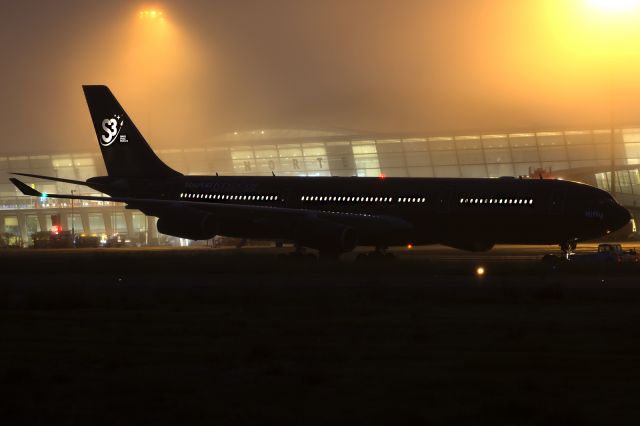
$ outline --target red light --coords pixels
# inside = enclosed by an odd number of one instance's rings
[[[411,249],[413,248],[413,244],[409,243],[408,245],[407,243],[407,249]]]
[[[55,225],[51,227],[51,232],[54,234],[58,235],[61,231],[61,226],[59,225]]]
[[[385,178],[385,176],[382,172],[379,176],[380,181],[381,180],[384,180]]]

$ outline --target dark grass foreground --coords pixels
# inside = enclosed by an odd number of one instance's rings
[[[555,274],[530,263],[515,265],[490,264],[488,276],[480,281],[471,275],[472,265],[462,262],[440,266],[401,261],[386,265],[306,264],[278,263],[273,256],[180,259],[169,252],[146,259],[143,255],[110,259],[66,257],[57,270],[42,268],[46,255],[34,264],[18,255],[4,257],[0,288],[0,425],[174,424],[255,425],[277,424],[314,425],[342,424],[355,425],[572,425],[635,424],[640,417],[640,282],[634,274]]]

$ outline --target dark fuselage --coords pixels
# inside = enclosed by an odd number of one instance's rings
[[[630,217],[626,209],[617,204],[608,193],[590,186],[568,181],[507,178],[485,179],[443,178],[370,178],[348,177],[254,177],[180,176],[159,182],[150,180],[128,181],[126,187],[127,195],[189,201],[264,206],[382,216],[401,219],[411,225],[411,229],[384,235],[369,229],[356,229],[359,245],[389,246],[409,244],[443,244],[469,250],[485,250],[498,243],[523,244],[553,244],[591,239],[602,236],[626,224]],[[279,228],[241,221],[226,220],[222,225],[221,234],[249,238],[284,238]],[[145,211],[145,213],[162,217],[162,211]]]

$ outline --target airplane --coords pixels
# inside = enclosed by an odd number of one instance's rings
[[[491,178],[311,177],[274,176],[186,176],[168,166],[160,160],[107,86],[101,85],[84,85],[83,89],[108,175],[95,177],[82,181],[23,173],[12,174],[88,186],[109,196],[113,202],[125,203],[127,207],[158,218],[157,229],[164,234],[194,240],[206,240],[218,235],[243,238],[293,242],[297,253],[306,248],[317,250],[321,258],[334,259],[358,246],[375,247],[366,257],[388,256],[385,249],[395,246],[440,244],[468,251],[488,251],[496,244],[558,244],[565,254],[575,249],[578,242],[601,237],[622,227],[631,220],[630,213],[605,191],[582,183],[560,180],[517,178],[513,177]],[[104,201],[103,197],[41,193],[16,178],[9,179],[25,196]]]

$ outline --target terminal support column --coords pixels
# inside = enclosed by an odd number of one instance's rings
[[[157,245],[158,243],[157,221],[157,218],[152,216],[147,216],[147,245]]]
[[[81,219],[83,231],[85,233],[91,233],[90,225],[89,216],[87,211],[82,210],[79,212]]]
[[[109,236],[113,235],[113,229],[111,217],[112,213],[109,211],[103,211],[102,214],[103,219],[105,227],[106,234]],[[112,210],[111,208],[108,210]]]
[[[26,215],[23,213],[17,213],[18,224],[23,247],[28,247],[30,242],[26,224]]]
[[[66,212],[60,212],[60,224],[63,230],[66,231],[71,231],[72,227],[72,222],[71,224],[72,217],[70,213]]]
[[[124,217],[126,225],[127,231],[127,235],[130,240],[134,238],[134,233],[133,219],[131,210],[125,210],[124,213]]]
[[[38,222],[40,227],[40,231],[47,231],[49,230],[47,226],[46,215],[43,213],[38,213],[37,216]]]

